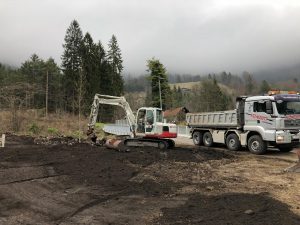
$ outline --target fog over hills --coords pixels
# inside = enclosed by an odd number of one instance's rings
[[[18,66],[34,53],[45,59],[52,57],[60,64],[63,51],[62,47],[66,30],[74,18],[78,21],[83,32],[89,32],[96,43],[99,39],[105,46],[113,33],[115,34],[122,51],[124,72],[139,75],[145,73],[147,60],[153,57],[158,58],[171,74],[205,74],[226,71],[236,74],[240,74],[244,71],[257,74],[267,74],[270,69],[274,75],[272,79],[279,78],[279,73],[274,68],[287,67],[300,63],[300,31],[299,27],[300,15],[300,0],[191,0],[187,1],[179,0],[153,0],[149,1],[131,0],[122,1],[118,0],[54,0],[50,1],[32,0],[1,0],[0,7],[0,25],[1,29],[0,42],[0,62]],[[289,74],[287,70],[279,70]],[[254,71],[263,71],[258,73]]]
[[[253,73],[254,76],[256,80],[260,81],[262,80],[266,80],[270,82],[282,81],[297,78],[299,81],[300,79],[300,62],[299,64],[292,66],[288,67],[284,67],[276,69],[267,69],[263,70]]]

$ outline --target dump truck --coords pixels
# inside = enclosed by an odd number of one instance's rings
[[[236,98],[236,109],[227,111],[195,113],[188,113],[186,117],[187,124],[190,128],[191,136],[195,145],[202,145],[210,147],[215,143],[220,143],[225,144],[229,150],[236,151],[242,147],[247,147],[251,153],[258,154],[264,154],[267,150],[268,146],[273,146],[284,152],[288,152],[299,145],[300,135],[300,95],[294,92],[272,91],[267,95],[257,96],[241,96]]]

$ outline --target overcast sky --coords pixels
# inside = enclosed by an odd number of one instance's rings
[[[74,18],[78,21],[83,32],[90,32],[95,42],[99,40],[106,46],[112,34],[116,35],[121,49],[126,73],[139,74],[144,73],[146,69],[146,60],[156,56],[166,67],[169,72],[200,74],[211,72],[230,71],[237,73],[247,70],[251,72],[263,69],[294,65],[300,63],[300,0],[294,0],[0,0],[0,61],[18,66],[34,52],[45,59],[51,56],[60,64],[60,57],[63,51],[62,46],[66,30]]]

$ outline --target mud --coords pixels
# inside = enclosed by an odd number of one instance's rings
[[[32,137],[7,135],[7,146],[0,150],[0,224],[300,224],[300,212],[299,208],[300,196],[298,192],[300,183],[299,174],[286,173],[282,171],[290,162],[264,158],[260,158],[247,154],[238,154],[216,149],[209,149],[190,147],[177,147],[173,150],[163,151],[152,148],[132,148],[126,152],[120,152],[102,147],[76,143],[69,145],[67,141],[56,140],[55,144],[38,144]],[[252,213],[246,214],[247,209]]]

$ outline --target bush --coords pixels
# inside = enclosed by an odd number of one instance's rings
[[[40,129],[36,123],[32,123],[29,127],[29,131],[30,133],[35,135],[39,133],[41,129]]]
[[[78,130],[77,130],[73,132],[71,136],[74,138],[79,139],[80,138],[81,140],[84,136],[83,132]]]
[[[59,133],[58,129],[50,127],[47,129],[47,131],[50,135],[59,136],[60,135],[60,131]]]

